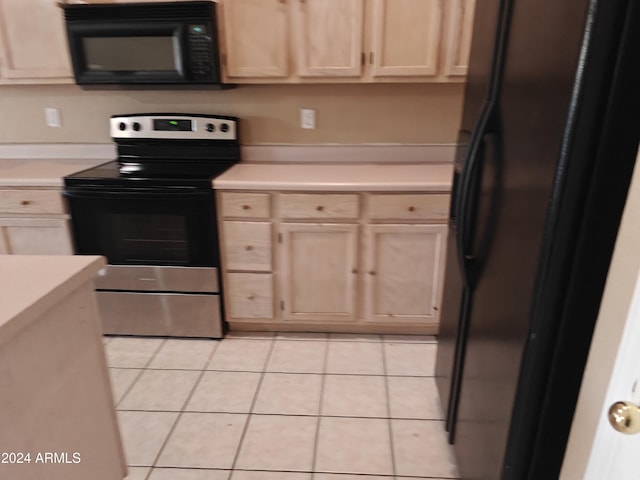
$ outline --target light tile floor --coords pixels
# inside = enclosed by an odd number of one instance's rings
[[[451,450],[447,444],[433,374],[437,344],[433,337],[383,335],[232,333],[223,340],[200,340],[105,337],[105,348],[129,470],[128,480],[374,480],[445,479],[458,478]]]

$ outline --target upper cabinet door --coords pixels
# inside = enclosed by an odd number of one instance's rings
[[[441,25],[443,12],[442,5],[442,0],[373,0],[373,21],[372,34],[373,50],[370,55],[372,62],[372,76],[432,76],[437,74],[438,66],[438,54],[440,46]]]
[[[449,76],[463,76],[467,74],[469,57],[471,45],[476,0],[451,0],[448,7],[447,16],[448,37],[445,64],[445,74]]]
[[[288,11],[287,2],[295,0],[226,0],[223,4],[222,14],[226,48],[226,68],[228,77],[286,77],[288,73]]]
[[[331,77],[350,76],[360,76],[362,69],[361,59],[362,55],[363,24],[364,12],[363,0],[289,0],[296,3],[294,10],[295,19],[293,23],[295,27],[294,45],[297,51],[298,76],[302,77],[323,76]]]
[[[24,79],[72,77],[62,10],[55,0],[0,0],[0,61],[2,65],[2,76],[9,79]]]

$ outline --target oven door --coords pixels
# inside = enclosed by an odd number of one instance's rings
[[[186,187],[158,188],[115,188],[109,189],[69,188],[63,193],[69,202],[76,253],[81,254],[104,255],[112,265],[218,266],[214,197],[213,191]]]

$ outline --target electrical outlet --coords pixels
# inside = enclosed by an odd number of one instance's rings
[[[45,107],[45,114],[46,122],[47,126],[52,127],[61,127],[61,123],[60,110],[59,108]]]
[[[301,128],[306,129],[316,129],[316,111],[313,109],[304,109],[304,108],[300,110],[301,116]]]

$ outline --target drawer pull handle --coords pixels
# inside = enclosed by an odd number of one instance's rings
[[[408,208],[408,211],[413,212],[415,211],[415,207],[411,206]]]
[[[27,200],[23,200],[19,203],[22,205],[30,205],[31,203],[31,201]]]
[[[249,245],[248,245],[244,248],[248,251],[249,251],[253,250],[253,246]]]
[[[249,210],[251,207],[248,205],[243,205],[242,208],[244,210]]]
[[[320,205],[321,206],[317,206],[316,209],[318,211],[323,211],[324,209],[324,207]]]
[[[368,271],[369,275],[376,275],[376,272],[374,271],[369,271],[369,273]]]

